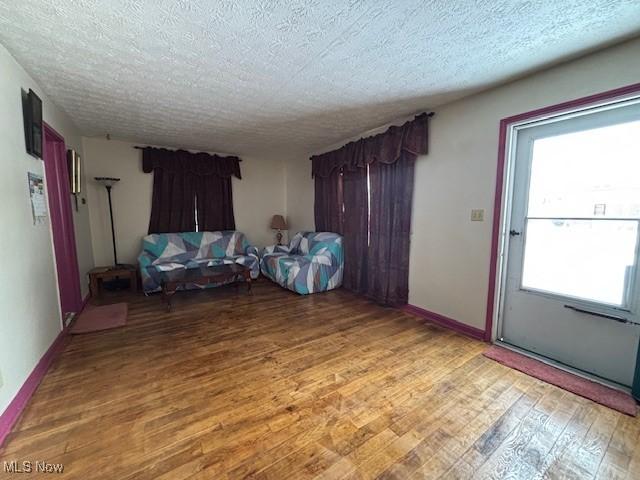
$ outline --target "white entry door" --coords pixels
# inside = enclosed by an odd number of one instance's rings
[[[632,384],[640,334],[639,303],[640,276],[638,267],[640,204],[640,103],[627,102],[519,126],[513,131],[511,157],[510,219],[502,286],[498,336],[501,341],[626,387]]]

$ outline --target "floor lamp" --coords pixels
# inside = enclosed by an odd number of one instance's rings
[[[112,187],[121,180],[119,178],[107,177],[95,177],[95,180],[106,188],[108,196],[109,209],[111,225],[112,240],[113,244],[114,268],[118,268],[119,266],[117,255],[116,243],[114,225],[111,192]]]

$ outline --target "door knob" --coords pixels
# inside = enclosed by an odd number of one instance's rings
[[[518,236],[522,233],[517,231],[512,229],[512,230],[509,231],[509,235],[513,237],[514,236]]]

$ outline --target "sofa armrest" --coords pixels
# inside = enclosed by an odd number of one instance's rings
[[[323,254],[319,254],[315,255],[308,255],[303,258],[308,259],[311,263],[325,265],[330,266],[334,264],[335,263],[331,255]]]
[[[246,248],[245,255],[252,256],[259,258],[259,252],[257,248],[258,247],[252,246],[251,245]]]
[[[312,263],[340,268],[344,264],[343,253],[341,245],[333,243],[314,248],[314,252],[309,254],[306,256]]]
[[[272,246],[267,246],[261,251],[263,257],[265,254],[280,253],[291,253],[290,247],[286,245],[270,245]]]
[[[146,268],[151,265],[152,265],[153,260],[151,256],[147,253],[144,251],[142,252],[141,252],[137,259],[140,270],[142,270]]]

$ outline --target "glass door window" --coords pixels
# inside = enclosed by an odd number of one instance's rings
[[[629,309],[637,260],[639,222],[640,218],[640,120],[535,139],[532,144],[528,199],[524,226],[526,230],[521,281],[522,289],[569,297],[623,309]]]

